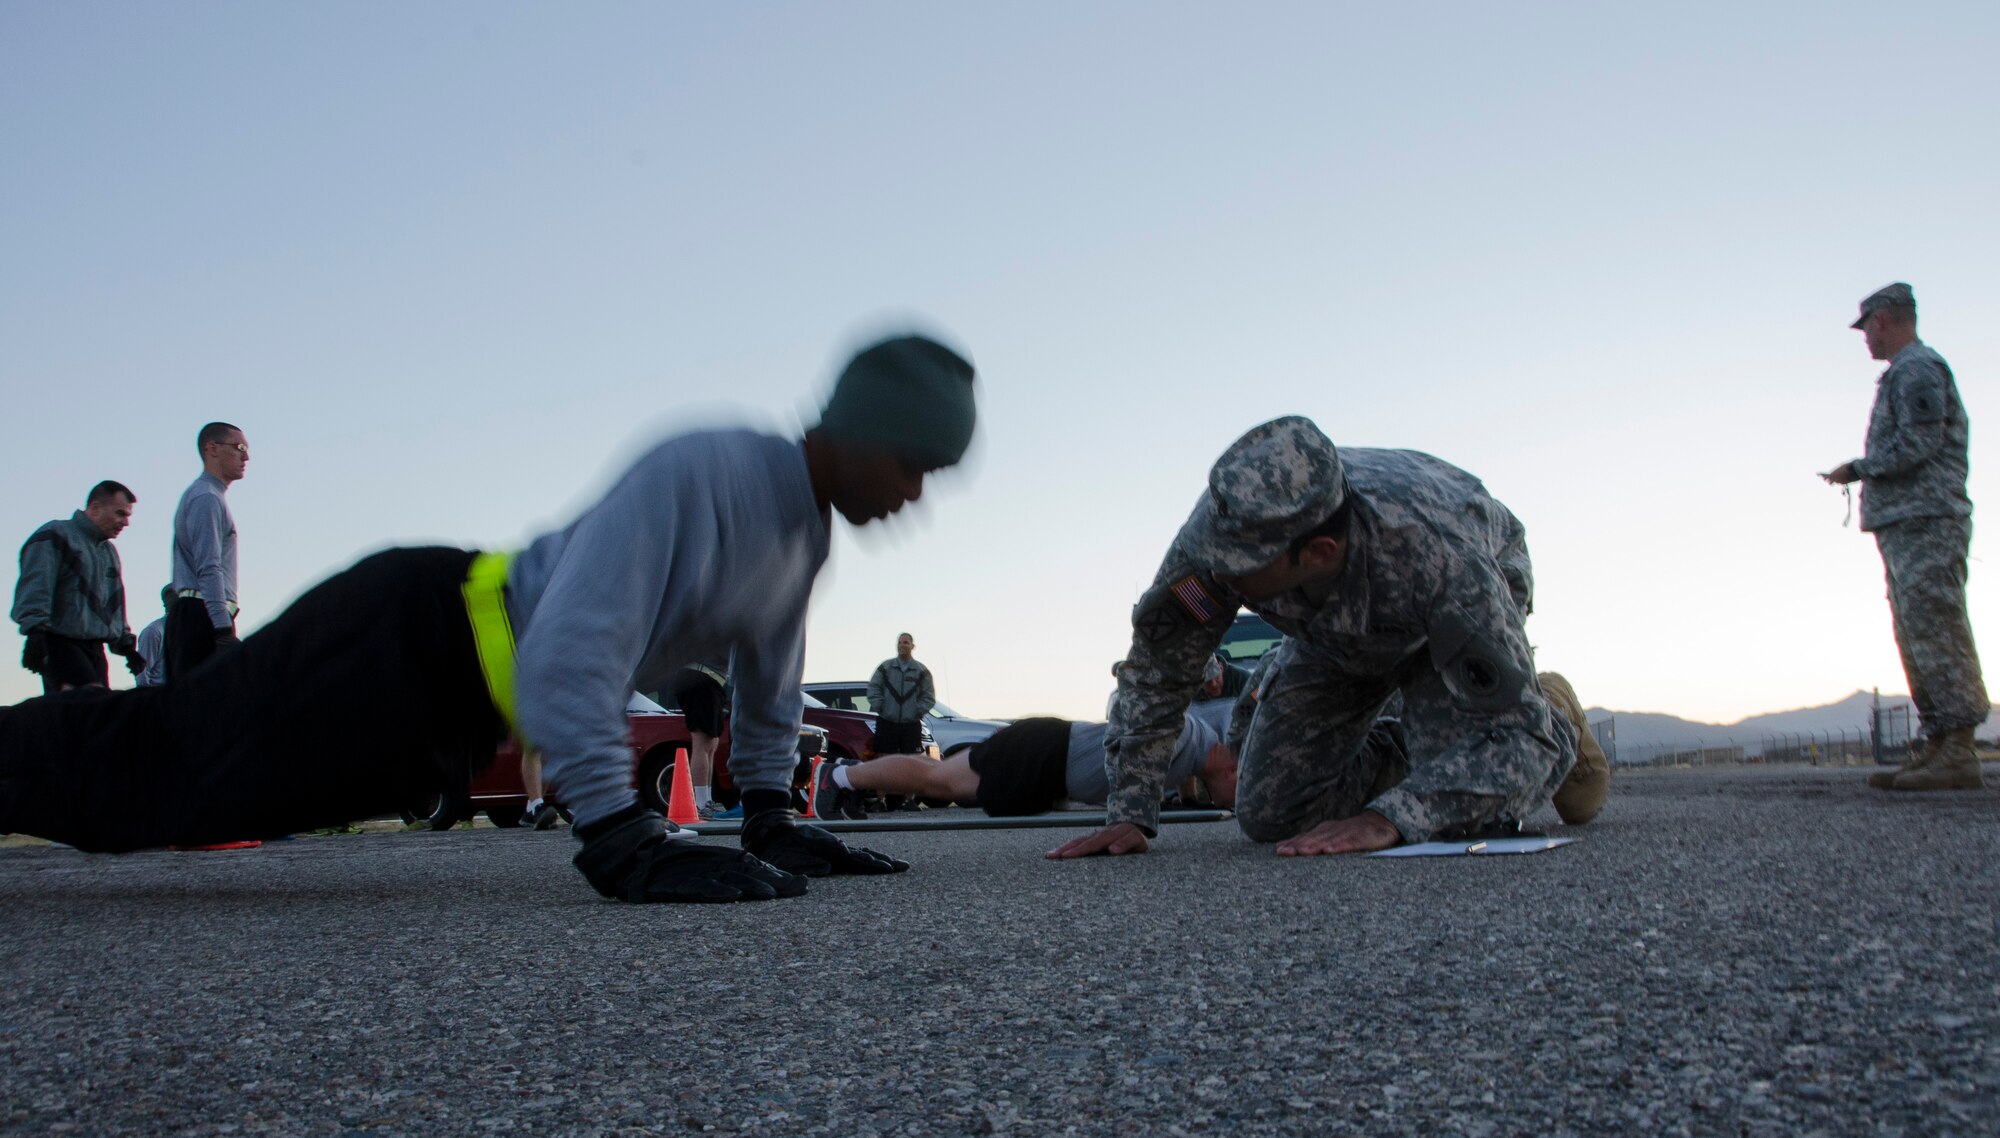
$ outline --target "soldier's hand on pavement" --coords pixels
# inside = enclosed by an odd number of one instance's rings
[[[1044,855],[1049,859],[1068,859],[1100,855],[1120,855],[1142,853],[1149,849],[1149,841],[1141,828],[1131,823],[1117,823],[1070,841]]]
[[[1859,480],[1850,463],[1841,464],[1832,470],[1818,475],[1831,485],[1844,485]]]
[[[833,875],[877,875],[903,872],[909,868],[909,863],[869,849],[847,845],[827,831],[815,826],[797,824],[796,816],[790,810],[765,810],[746,821],[741,840],[743,848],[751,854],[787,872],[808,877],[823,877]]]
[[[1289,857],[1330,855],[1355,852],[1369,852],[1390,848],[1400,843],[1401,837],[1396,827],[1381,815],[1372,811],[1364,811],[1351,818],[1324,822],[1301,834],[1276,844],[1276,854]]]

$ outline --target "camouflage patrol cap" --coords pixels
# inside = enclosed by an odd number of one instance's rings
[[[1230,446],[1211,467],[1208,490],[1182,529],[1181,549],[1199,569],[1234,575],[1246,574],[1275,561],[1294,539],[1326,521],[1345,500],[1345,484],[1339,457],[1333,443],[1307,417],[1287,416],[1256,426]]]
[[[1849,326],[1854,329],[1860,329],[1869,315],[1878,310],[1890,308],[1907,308],[1914,311],[1916,305],[1912,286],[1903,282],[1895,282],[1881,288],[1860,302],[1859,318]]]

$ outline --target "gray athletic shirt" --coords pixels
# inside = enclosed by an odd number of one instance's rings
[[[1072,801],[1096,805],[1106,802],[1109,791],[1104,740],[1107,724],[1100,722],[1073,722],[1070,728],[1066,778],[1067,795]],[[1199,769],[1208,751],[1221,738],[1213,728],[1192,714],[1186,714],[1173,752],[1164,785],[1172,789]]]
[[[237,600],[237,532],[225,498],[227,485],[206,470],[186,489],[175,511],[171,560],[171,588],[175,591],[196,590],[206,606],[214,628],[230,628],[236,620],[230,606]]]
[[[800,442],[742,430],[698,432],[667,440],[637,461],[599,502],[566,528],[535,540],[510,566],[508,608],[517,638],[516,701],[520,728],[544,753],[547,779],[558,785],[580,824],[614,813],[636,801],[624,709],[632,690],[666,690],[680,666],[726,658],[735,689],[730,769],[739,789],[789,788],[801,718],[805,617],[813,581],[829,553],[829,522],[816,503]]]

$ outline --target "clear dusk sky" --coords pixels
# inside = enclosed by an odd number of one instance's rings
[[[1987,514],[2000,497],[1986,445],[2000,425],[2000,4],[1538,4],[800,3],[0,3],[0,539],[17,543],[109,476],[138,491],[137,520],[121,540],[135,628],[157,615],[175,499],[198,471],[194,432],[210,418],[244,427],[253,461],[229,497],[240,528],[245,628],[360,554],[399,542],[511,547],[572,518],[641,447],[688,427],[738,422],[797,432],[849,351],[879,331],[924,328],[962,348],[981,370],[981,436],[970,459],[882,532],[841,530],[814,599],[807,679],[863,678],[907,629],[950,702],[969,714],[1098,716],[1139,595],[1220,450],[1259,420],[1302,412],[1341,444],[1416,447],[1472,470],[1525,521],[1536,568],[1539,665],[1568,672],[1586,703],[1719,720],[1902,685],[1875,551],[1814,473],[1858,455],[1879,369],[1848,325],[1860,297],[1894,279],[1916,285],[1923,335],[1953,363],[1973,424],[1973,622],[1989,653],[2000,650],[2000,590]],[[37,693],[11,626],[0,638],[0,702]]]

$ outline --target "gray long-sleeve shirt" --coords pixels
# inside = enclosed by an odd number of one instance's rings
[[[20,566],[11,617],[23,633],[38,630],[73,639],[115,641],[128,634],[120,557],[114,545],[83,511],[76,511],[69,520],[51,521],[38,528],[20,551]]]
[[[237,597],[237,530],[225,498],[227,485],[206,470],[186,489],[175,510],[171,565],[171,588],[176,592],[195,590],[206,605],[213,627],[230,628],[235,622],[234,608]]]
[[[805,618],[813,582],[829,553],[829,520],[816,503],[800,443],[744,430],[698,432],[667,440],[637,461],[600,501],[565,529],[539,538],[517,556],[510,569],[508,607],[517,638],[516,699],[520,730],[545,753],[546,775],[584,824],[634,803],[624,707],[631,691],[663,689],[679,667],[727,656],[734,689],[730,769],[738,788],[784,790],[790,786],[801,716]]]
[[[914,658],[906,661],[899,657],[892,657],[880,664],[871,677],[869,688],[870,709],[883,721],[902,723],[919,722],[936,704],[934,684],[930,670]]]
[[[1096,805],[1107,802],[1110,791],[1104,742],[1108,725],[1100,722],[1072,722],[1069,735],[1069,748],[1065,775],[1067,794],[1072,801]],[[1174,788],[1200,770],[1209,750],[1222,738],[1210,723],[1190,710],[1183,718],[1182,727],[1175,741],[1164,778],[1165,788]]]
[[[137,636],[137,650],[145,662],[144,668],[135,678],[136,685],[142,687],[163,685],[165,681],[164,646],[165,618],[160,618],[150,622]]]
[[[1938,353],[1918,340],[1899,351],[1882,374],[1868,428],[1865,456],[1851,465],[1862,481],[1861,528],[1870,532],[1906,519],[1926,517],[1970,517],[1973,508],[1966,490],[1969,465],[1969,422],[1949,367]]]

